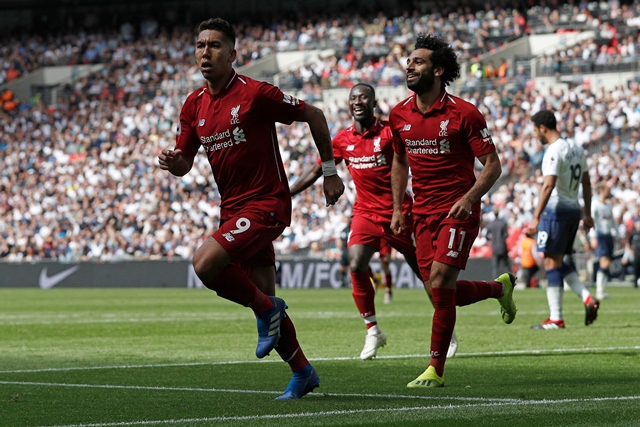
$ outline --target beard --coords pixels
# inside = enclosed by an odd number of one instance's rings
[[[435,79],[433,73],[427,74],[421,74],[420,77],[412,82],[407,82],[407,88],[418,94],[424,93],[430,91],[433,87],[435,83]]]

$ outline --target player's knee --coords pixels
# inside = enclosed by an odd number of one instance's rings
[[[225,260],[224,257],[216,256],[216,254],[205,251],[196,251],[192,262],[195,272],[198,277],[207,287],[211,288],[211,284],[218,276],[224,267],[228,264],[228,260]]]

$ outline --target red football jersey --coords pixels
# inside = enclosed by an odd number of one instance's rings
[[[358,133],[354,125],[342,130],[334,137],[332,142],[335,161],[345,160],[354,181],[357,196],[353,209],[353,215],[372,215],[386,217],[390,222],[393,211],[393,204],[391,186],[391,170],[394,154],[391,130],[386,123],[376,119],[372,127],[362,134]],[[406,194],[403,209],[405,213],[410,212],[412,201],[410,194]]]
[[[234,71],[225,88],[215,95],[211,94],[206,84],[188,96],[181,110],[179,131],[176,140],[176,148],[181,149],[188,156],[195,156],[201,145],[208,157],[221,198],[221,219],[242,208],[250,206],[273,213],[274,217],[289,225],[291,217],[291,198],[287,180],[279,150],[276,134],[275,122],[290,124],[304,111],[304,102],[284,93],[278,88],[270,84],[239,75]]]
[[[448,211],[475,183],[474,163],[476,158],[496,150],[482,113],[472,104],[443,90],[440,97],[426,113],[421,113],[416,104],[415,94],[397,104],[390,113],[390,126],[394,137],[393,146],[396,153],[407,153],[412,176],[412,187],[414,195],[414,213],[424,215]],[[472,208],[479,209],[480,201]]]

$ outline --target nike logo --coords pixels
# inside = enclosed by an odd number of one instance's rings
[[[41,289],[51,289],[63,280],[72,274],[80,268],[79,266],[75,266],[49,277],[47,273],[47,267],[44,267],[40,274],[39,281],[39,285]]]

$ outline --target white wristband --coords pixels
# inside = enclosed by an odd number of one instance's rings
[[[335,175],[337,175],[337,171],[335,162],[332,158],[332,160],[322,162],[322,166],[323,176],[327,177]]]

